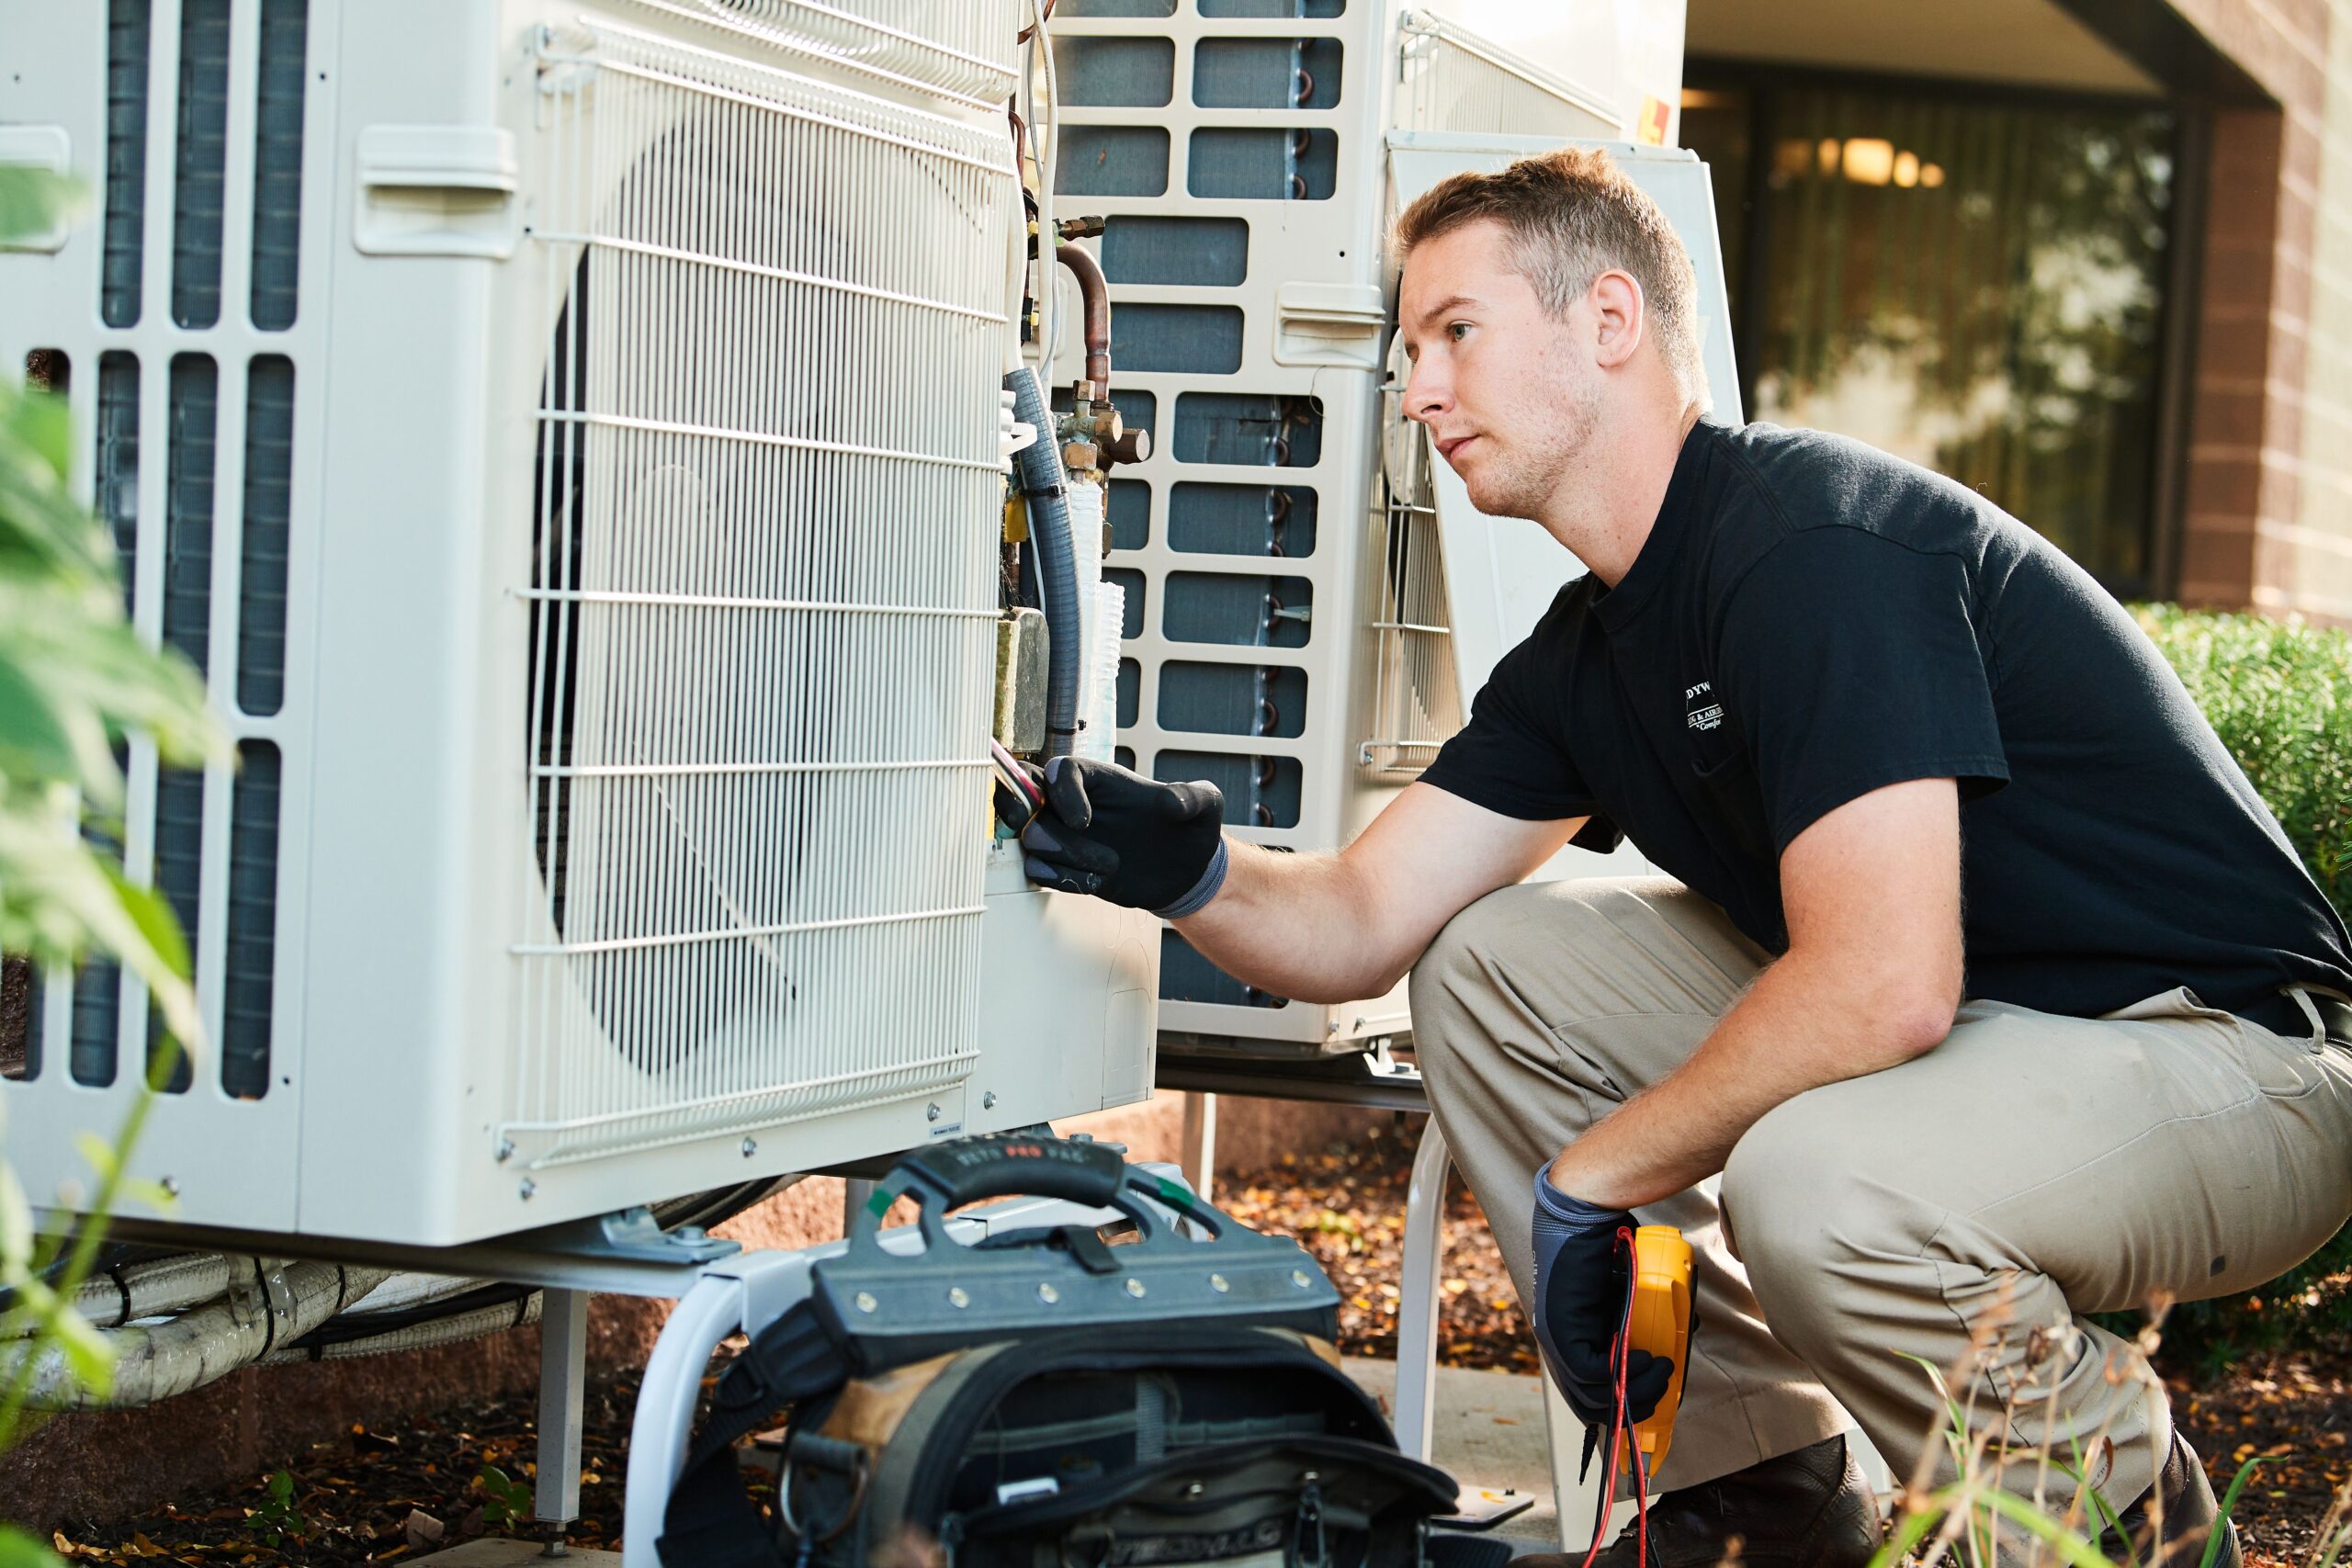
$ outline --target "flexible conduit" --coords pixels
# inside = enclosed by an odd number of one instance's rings
[[[1012,457],[1030,520],[1030,532],[1039,569],[1041,600],[1048,632],[1047,733],[1046,752],[1050,758],[1069,754],[1077,734],[1083,642],[1074,550],[1061,462],[1053,435],[1053,416],[1036,372],[1025,367],[1007,374],[1006,386],[1015,393],[1015,418],[1036,428],[1039,438]]]
[[[516,1303],[487,1307],[377,1335],[307,1348],[276,1349],[260,1360],[261,1366],[288,1365],[310,1361],[356,1359],[402,1351],[426,1349],[539,1322],[545,1293],[535,1292]]]

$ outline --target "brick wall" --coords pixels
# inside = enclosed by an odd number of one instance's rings
[[[2214,110],[2188,451],[2178,592],[2184,601],[2352,620],[2352,0],[2171,0],[2176,9],[2277,102]]]
[[[2312,193],[2313,233],[2311,254],[2306,363],[2303,378],[2298,498],[2291,524],[2266,533],[2256,604],[2301,609],[2314,617],[2352,624],[2352,0],[2331,0],[2325,58],[2325,105],[2314,137]]]

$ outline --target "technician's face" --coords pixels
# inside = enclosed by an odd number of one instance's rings
[[[1412,370],[1403,400],[1406,414],[1429,427],[1434,447],[1463,479],[1474,504],[1489,515],[1535,517],[1561,483],[1594,425],[1600,375],[1576,328],[1587,307],[1579,300],[1563,320],[1545,310],[1530,280],[1511,266],[1503,230],[1483,220],[1423,243],[1410,251],[1400,287],[1398,316]]]

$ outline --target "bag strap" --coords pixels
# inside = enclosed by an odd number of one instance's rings
[[[847,1380],[847,1361],[809,1302],[803,1300],[762,1331],[718,1382],[707,1423],[692,1447],[670,1498],[657,1551],[667,1568],[783,1568],[784,1559],[745,1491],[734,1456],[734,1444],[786,1406],[808,1406],[817,1400],[830,1404]]]

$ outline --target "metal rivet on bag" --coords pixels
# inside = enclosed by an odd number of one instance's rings
[[[1037,1294],[1040,1300],[1048,1304],[1057,1303],[1060,1298],[1058,1291],[1051,1283],[1042,1282],[1037,1286]]]
[[[1146,1294],[1146,1287],[1140,1280],[1130,1277],[1125,1280],[1125,1289],[1131,1297],[1141,1298]]]
[[[1304,1289],[1309,1287],[1311,1283],[1310,1277],[1303,1270],[1294,1270],[1291,1277],[1295,1286]]]
[[[1204,1483],[1196,1481],[1186,1483],[1183,1495],[1188,1499],[1197,1498],[1204,1495],[1205,1489]]]
[[[959,1309],[966,1308],[970,1304],[970,1298],[966,1291],[960,1287],[951,1287],[947,1296],[951,1305]]]
[[[875,1296],[866,1292],[858,1292],[854,1298],[854,1303],[861,1313],[872,1314],[877,1310],[878,1303]]]
[[[1228,1292],[1230,1289],[1228,1280],[1222,1274],[1213,1273],[1209,1276],[1209,1283],[1213,1291],[1221,1293]]]

